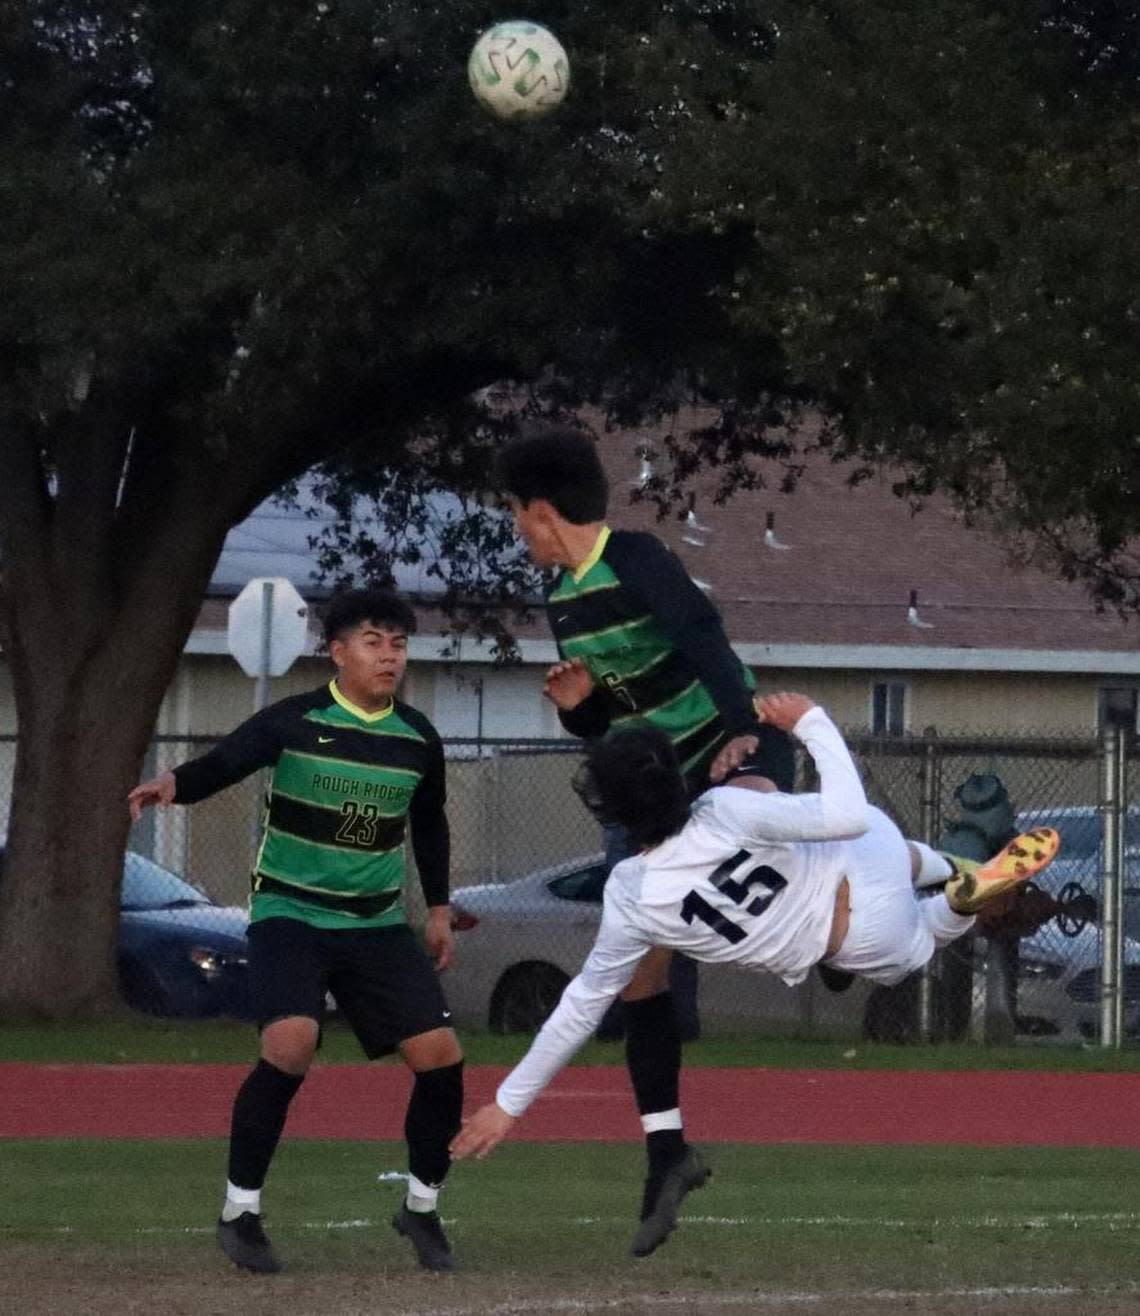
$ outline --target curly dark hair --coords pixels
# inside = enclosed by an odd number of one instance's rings
[[[608,499],[608,482],[594,442],[586,433],[572,426],[547,423],[528,426],[497,455],[493,477],[499,490],[514,497],[525,506],[537,499],[547,500],[562,517],[573,524],[584,525],[605,519]]]
[[[592,745],[574,781],[574,788],[595,817],[603,823],[624,826],[639,849],[655,846],[681,830],[691,815],[688,792],[673,745],[665,733],[647,723],[642,726],[616,732]]]
[[[332,596],[324,608],[323,617],[324,640],[326,648],[335,640],[364,622],[370,622],[384,629],[400,631],[406,635],[415,634],[416,618],[412,607],[394,592],[372,587],[366,587],[342,591]]]

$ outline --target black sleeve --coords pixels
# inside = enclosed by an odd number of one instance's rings
[[[606,547],[605,557],[626,589],[640,598],[680,653],[689,661],[716,704],[729,735],[754,734],[758,725],[751,694],[744,682],[741,664],[731,649],[718,611],[686,572],[679,558],[653,535],[636,532],[615,532]]]
[[[449,827],[445,810],[446,796],[445,762],[442,743],[432,727],[428,742],[429,764],[412,797],[409,807],[409,817],[411,841],[425,902],[428,907],[447,905],[449,901],[450,845]]]
[[[569,710],[557,709],[559,720],[567,732],[579,738],[592,738],[602,736],[608,731],[610,723],[610,701],[606,691],[595,688],[588,697],[574,708]]]
[[[203,756],[190,760],[173,770],[176,783],[175,804],[194,804],[245,778],[255,771],[275,764],[283,746],[281,727],[284,705],[278,703],[260,711],[240,725]]]

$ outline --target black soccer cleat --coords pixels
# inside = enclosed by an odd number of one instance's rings
[[[263,1274],[274,1274],[280,1272],[283,1267],[264,1231],[260,1214],[246,1211],[231,1221],[218,1220],[217,1239],[223,1251],[236,1266],[252,1273]]]
[[[633,1256],[642,1257],[649,1255],[665,1242],[677,1224],[677,1214],[681,1201],[691,1191],[704,1185],[711,1175],[711,1170],[696,1149],[689,1146],[680,1160],[670,1167],[659,1179],[652,1175],[647,1180],[643,1202],[641,1223],[635,1235],[631,1249]]]
[[[409,1239],[415,1249],[420,1266],[425,1269],[438,1272],[452,1271],[455,1267],[454,1256],[437,1212],[412,1212],[403,1204],[392,1220],[393,1227],[400,1235]]]

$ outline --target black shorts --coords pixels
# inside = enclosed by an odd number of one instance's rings
[[[325,994],[330,991],[370,1060],[392,1052],[400,1042],[441,1027],[450,1027],[450,1015],[436,970],[407,926],[337,930],[319,929],[299,920],[278,917],[253,922],[249,930],[251,999],[259,1028],[285,1017],[300,1016],[322,1021],[325,1013]]]

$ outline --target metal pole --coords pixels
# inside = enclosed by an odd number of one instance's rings
[[[922,839],[930,846],[935,845],[937,834],[937,807],[938,803],[937,778],[938,763],[935,739],[929,733],[920,766],[920,802]],[[932,1041],[934,1030],[934,956],[921,969],[919,988],[919,1014],[918,1025],[920,1042]]]
[[[266,580],[262,585],[261,620],[261,642],[259,666],[255,689],[255,711],[259,711],[268,705],[268,684],[271,661],[273,604],[274,600],[274,581]]]
[[[1121,1045],[1123,1018],[1123,912],[1122,905],[1124,846],[1123,826],[1124,822],[1123,789],[1125,738],[1120,726],[1109,722],[1105,727],[1102,748],[1102,782],[1103,868],[1101,876],[1101,956],[1100,1039],[1102,1047],[1118,1049]]]
[[[255,683],[254,711],[259,712],[268,705],[269,677],[272,660],[272,627],[274,596],[274,583],[271,579],[262,582],[260,652],[257,677]],[[255,777],[255,795],[252,825],[252,840],[251,863],[255,863],[261,840],[263,812],[265,805],[266,775],[263,770]]]

